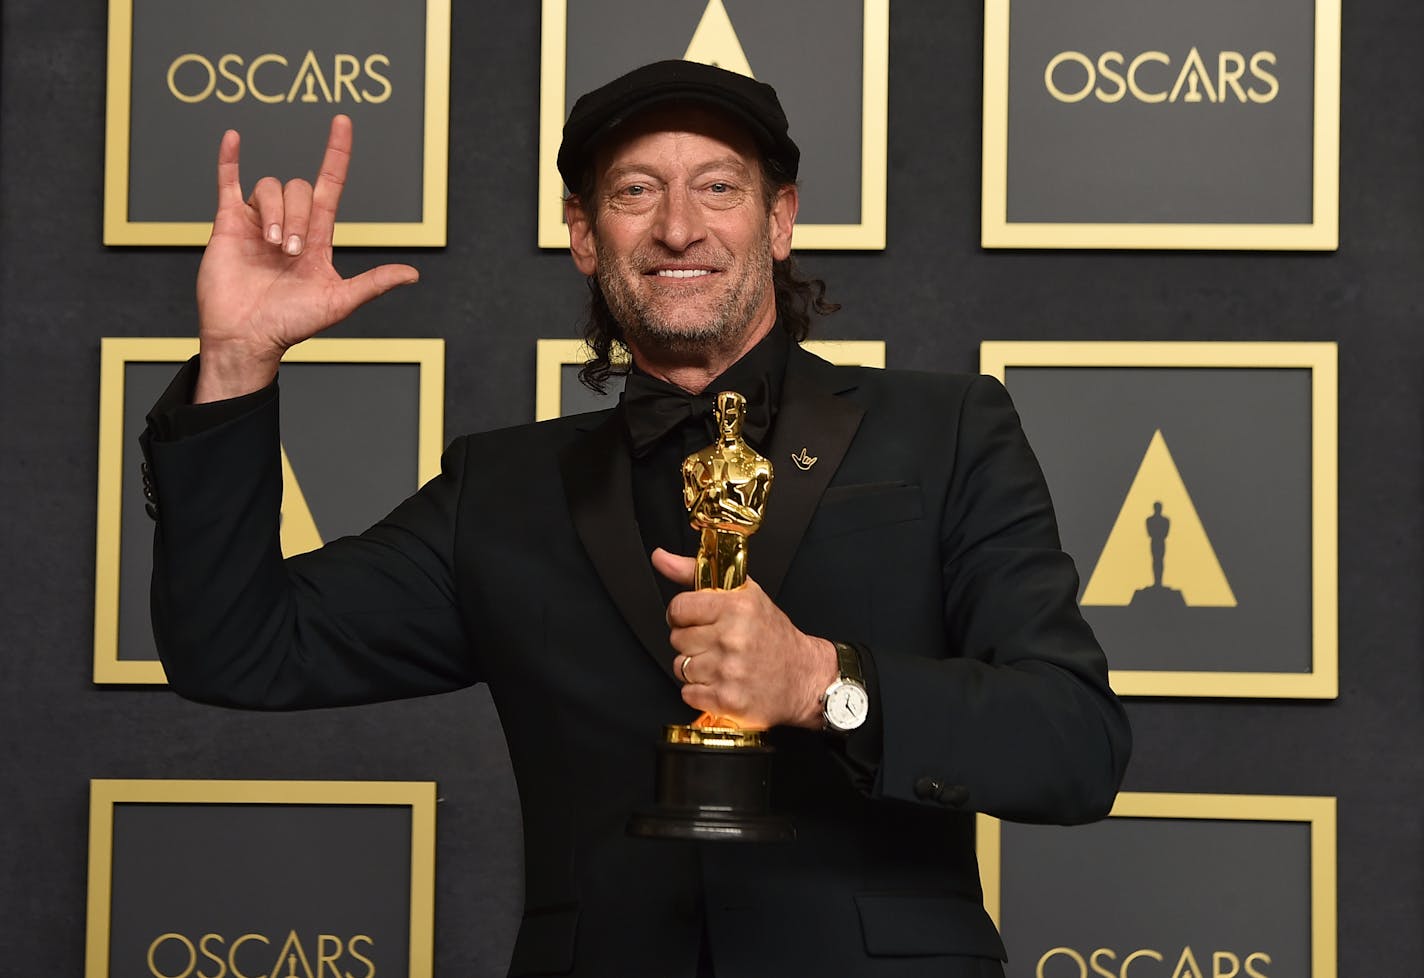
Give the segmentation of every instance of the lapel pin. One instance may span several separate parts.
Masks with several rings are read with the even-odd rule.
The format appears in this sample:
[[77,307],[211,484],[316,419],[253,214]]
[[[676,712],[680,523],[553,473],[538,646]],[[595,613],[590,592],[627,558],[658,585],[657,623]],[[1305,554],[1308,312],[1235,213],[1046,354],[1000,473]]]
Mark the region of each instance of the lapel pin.
[[799,454],[793,454],[791,458],[798,468],[804,471],[808,470],[818,461],[818,457],[810,456],[804,446]]

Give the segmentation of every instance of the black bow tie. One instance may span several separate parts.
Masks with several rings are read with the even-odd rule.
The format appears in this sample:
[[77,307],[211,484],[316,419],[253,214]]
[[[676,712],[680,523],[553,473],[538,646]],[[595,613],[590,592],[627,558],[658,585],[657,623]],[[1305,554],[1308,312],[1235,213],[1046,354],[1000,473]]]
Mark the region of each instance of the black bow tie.
[[[724,389],[715,382],[702,394],[690,394],[668,383],[637,372],[628,374],[621,399],[628,428],[634,457],[642,458],[666,435],[691,418],[703,421],[711,441],[717,434],[714,413],[716,395]],[[744,392],[747,402],[742,428],[743,438],[754,444],[761,444],[770,426],[770,414],[768,406],[768,385],[765,378],[759,378],[750,392]]]

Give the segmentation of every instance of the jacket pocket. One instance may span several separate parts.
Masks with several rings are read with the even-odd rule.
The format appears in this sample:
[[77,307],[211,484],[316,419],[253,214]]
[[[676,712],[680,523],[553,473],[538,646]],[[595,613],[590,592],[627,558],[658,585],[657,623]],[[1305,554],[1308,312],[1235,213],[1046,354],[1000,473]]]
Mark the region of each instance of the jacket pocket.
[[824,538],[860,530],[920,519],[923,515],[922,493],[919,486],[902,483],[872,483],[832,486],[824,492],[807,537]]
[[571,973],[574,965],[579,909],[577,903],[526,910],[518,934],[508,973],[511,978],[518,976],[564,975]]
[[987,957],[1005,960],[1006,954],[999,934],[981,905],[963,897],[896,894],[860,894],[855,896],[866,952],[872,956],[956,955]]

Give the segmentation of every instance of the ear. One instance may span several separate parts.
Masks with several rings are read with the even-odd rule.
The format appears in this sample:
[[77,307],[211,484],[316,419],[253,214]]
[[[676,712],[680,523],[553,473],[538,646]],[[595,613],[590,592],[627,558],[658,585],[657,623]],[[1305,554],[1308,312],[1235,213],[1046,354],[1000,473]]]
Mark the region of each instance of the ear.
[[779,262],[792,252],[792,232],[796,227],[796,212],[800,207],[800,195],[796,188],[796,184],[786,184],[776,192],[776,199],[772,203],[772,212],[767,216],[772,228],[772,258]]
[[570,195],[564,202],[565,221],[569,231],[571,256],[579,272],[586,276],[593,276],[597,266],[595,233],[591,217],[585,210],[581,199],[576,195]]
[[795,184],[787,184],[780,187],[773,203],[769,217],[771,228],[771,247],[773,258],[778,261],[786,259],[790,254],[795,221],[799,207],[799,192]]

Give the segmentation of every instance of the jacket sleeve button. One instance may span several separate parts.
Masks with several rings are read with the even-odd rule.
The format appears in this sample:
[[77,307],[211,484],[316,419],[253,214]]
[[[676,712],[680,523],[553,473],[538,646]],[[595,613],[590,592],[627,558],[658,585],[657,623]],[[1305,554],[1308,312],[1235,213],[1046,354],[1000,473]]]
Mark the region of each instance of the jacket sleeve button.
[[940,801],[945,789],[944,782],[931,776],[921,776],[915,783],[914,787],[915,795],[923,801]]
[[949,807],[961,807],[966,804],[969,798],[969,791],[965,786],[947,784],[941,779],[930,776],[921,776],[914,784],[915,795],[923,801],[934,802]]

